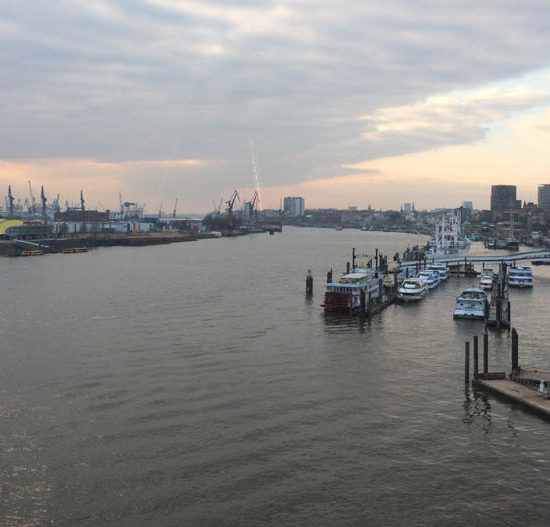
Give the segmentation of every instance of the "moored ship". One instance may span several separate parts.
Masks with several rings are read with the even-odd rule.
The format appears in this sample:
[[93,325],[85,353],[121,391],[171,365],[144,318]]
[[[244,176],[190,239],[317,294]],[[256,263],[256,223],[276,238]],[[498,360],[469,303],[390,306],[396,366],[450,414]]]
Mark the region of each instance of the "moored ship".
[[372,268],[353,267],[349,273],[345,273],[337,282],[327,283],[323,306],[326,312],[340,312],[353,313],[359,310],[361,306],[361,293],[364,292],[366,300],[379,300],[382,290],[382,277]]

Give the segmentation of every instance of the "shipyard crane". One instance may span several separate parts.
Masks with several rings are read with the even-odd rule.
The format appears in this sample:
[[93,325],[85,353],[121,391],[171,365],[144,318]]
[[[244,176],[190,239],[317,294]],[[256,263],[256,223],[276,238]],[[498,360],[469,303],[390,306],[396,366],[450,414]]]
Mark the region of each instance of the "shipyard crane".
[[9,217],[13,217],[14,211],[14,197],[12,193],[11,186],[12,185],[9,185],[8,192],[9,212]]
[[56,197],[53,201],[51,206],[54,213],[59,212],[60,212],[60,194],[58,193]]
[[83,191],[81,190],[80,196],[81,210],[84,214],[85,208],[85,201],[83,197]]
[[240,202],[240,198],[237,190],[235,190],[230,198],[230,199],[225,202],[228,206],[227,211],[230,216],[233,212],[234,202],[238,199]]
[[173,211],[173,218],[176,218],[176,214],[177,208],[178,198],[176,198]]
[[45,222],[47,221],[47,216],[46,209],[47,199],[44,192],[44,188],[42,185],[41,189],[41,193],[42,211],[42,221]]
[[163,201],[161,200],[159,209],[158,218],[161,218],[162,216],[162,209]]

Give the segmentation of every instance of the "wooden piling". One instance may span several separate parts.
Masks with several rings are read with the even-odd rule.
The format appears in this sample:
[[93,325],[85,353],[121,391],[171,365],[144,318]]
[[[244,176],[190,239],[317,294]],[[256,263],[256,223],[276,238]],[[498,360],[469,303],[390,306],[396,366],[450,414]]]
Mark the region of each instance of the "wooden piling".
[[512,328],[511,349],[511,364],[512,374],[514,374],[518,368],[519,364],[519,343],[518,334],[515,328]]
[[470,342],[466,340],[465,345],[465,370],[464,368],[465,383],[467,384],[469,383],[470,369]]
[[350,262],[346,262],[346,273],[349,274],[350,272]]
[[479,370],[478,343],[478,337],[477,335],[473,337],[473,368],[474,366],[473,375],[474,379],[477,379],[479,374]]
[[508,333],[510,332],[511,328],[511,304],[509,300],[507,303],[507,310],[508,328]]
[[313,294],[313,277],[310,269],[308,272],[306,278],[306,294],[311,295]]
[[483,374],[486,375],[488,374],[488,332],[486,331],[484,332],[483,341]]
[[333,277],[333,272],[332,267],[327,273],[327,283],[332,283]]

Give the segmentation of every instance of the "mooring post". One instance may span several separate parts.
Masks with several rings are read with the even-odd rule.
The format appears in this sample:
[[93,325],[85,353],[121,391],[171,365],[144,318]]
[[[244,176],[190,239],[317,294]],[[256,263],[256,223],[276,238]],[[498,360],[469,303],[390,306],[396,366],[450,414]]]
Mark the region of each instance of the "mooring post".
[[513,328],[512,331],[511,357],[512,367],[512,374],[518,369],[519,363],[519,343],[518,334],[515,328]]
[[360,316],[363,317],[365,316],[365,293],[364,289],[361,289],[360,292]]
[[352,248],[352,269],[356,269],[355,268],[356,257],[355,248]]
[[483,371],[484,375],[488,375],[488,334],[487,330],[485,330],[483,338]]
[[467,384],[469,383],[470,365],[470,345],[469,341],[465,341],[465,368],[464,372],[465,378],[465,383]]
[[478,379],[479,370],[478,349],[478,337],[477,335],[473,337],[473,365],[474,369],[473,374],[474,379]]
[[369,316],[369,318],[371,314],[372,304],[371,293],[369,292],[368,296],[368,300],[366,308],[367,316]]
[[511,327],[511,303],[509,300],[507,303],[507,310],[508,328],[508,333],[510,333]]
[[332,283],[332,278],[333,272],[332,267],[327,273],[327,283]]
[[350,272],[350,262],[346,262],[346,274],[349,274]]
[[313,294],[313,278],[311,270],[308,270],[306,278],[306,294],[311,295]]
[[496,305],[496,320],[497,328],[501,328],[501,314],[502,308],[501,310],[502,304],[502,300],[500,294],[500,284],[499,286],[499,291],[497,296]]
[[379,252],[377,247],[375,250],[375,260],[376,264],[375,271],[378,271],[379,265]]

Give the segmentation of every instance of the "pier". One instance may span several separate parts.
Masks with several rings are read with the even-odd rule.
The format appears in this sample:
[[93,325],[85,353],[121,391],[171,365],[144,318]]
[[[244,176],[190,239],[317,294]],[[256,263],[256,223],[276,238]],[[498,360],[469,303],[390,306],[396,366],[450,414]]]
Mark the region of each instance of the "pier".
[[538,251],[531,251],[506,255],[494,255],[464,256],[460,257],[450,255],[446,257],[437,258],[436,260],[425,258],[400,262],[399,266],[402,268],[413,268],[435,262],[440,263],[445,263],[450,266],[462,267],[464,270],[473,269],[475,265],[483,265],[481,266],[502,264],[513,265],[519,263],[539,263],[550,262],[550,250],[540,250]]
[[[537,413],[545,418],[550,419],[550,372],[536,369],[522,369],[519,363],[519,339],[516,329],[513,327],[511,341],[511,370],[509,374],[505,372],[490,372],[488,364],[488,337],[486,331],[483,340],[483,372],[479,371],[478,337],[474,336],[473,349],[473,376],[471,382],[472,386],[487,391],[507,400],[518,404],[526,409]],[[470,341],[465,341],[465,365],[464,372],[466,385],[470,382]]]

